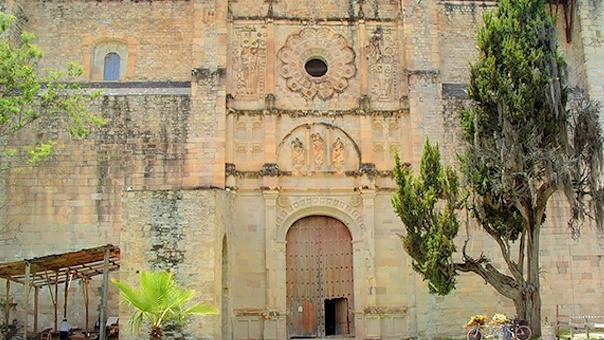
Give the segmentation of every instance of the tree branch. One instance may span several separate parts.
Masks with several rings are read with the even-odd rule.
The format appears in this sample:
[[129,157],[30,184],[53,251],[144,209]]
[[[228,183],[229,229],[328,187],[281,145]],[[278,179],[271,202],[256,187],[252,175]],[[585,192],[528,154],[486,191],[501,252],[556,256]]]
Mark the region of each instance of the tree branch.
[[465,244],[464,247],[464,263],[453,263],[452,267],[455,271],[464,272],[472,272],[478,275],[495,288],[499,293],[508,298],[515,299],[522,293],[521,286],[514,278],[503,274],[490,264],[490,260],[482,254],[478,259],[474,259],[468,256],[465,252]]

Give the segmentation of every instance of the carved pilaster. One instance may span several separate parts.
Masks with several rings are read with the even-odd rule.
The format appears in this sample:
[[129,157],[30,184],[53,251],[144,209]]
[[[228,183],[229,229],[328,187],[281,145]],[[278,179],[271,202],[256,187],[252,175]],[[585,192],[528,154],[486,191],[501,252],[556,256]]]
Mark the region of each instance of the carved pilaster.
[[267,309],[276,308],[276,298],[274,272],[276,267],[275,263],[276,255],[274,250],[275,248],[274,244],[276,240],[276,235],[277,227],[276,223],[277,211],[277,200],[279,192],[275,190],[266,190],[262,193],[265,200],[265,257],[267,272]]
[[[365,20],[359,20],[358,28],[359,50],[360,57],[359,61],[360,67],[359,71],[360,81],[360,87],[361,97],[367,97],[368,93],[368,84],[366,48],[366,29]],[[360,7],[359,13],[362,13],[362,7]]]
[[366,301],[368,305],[374,305],[376,302],[376,289],[377,285],[375,269],[375,202],[376,194],[375,190],[369,190],[365,189],[361,191],[361,195],[363,203],[363,220],[366,227],[364,236],[366,249],[365,267],[366,269],[365,276],[366,274],[367,292],[368,295]]

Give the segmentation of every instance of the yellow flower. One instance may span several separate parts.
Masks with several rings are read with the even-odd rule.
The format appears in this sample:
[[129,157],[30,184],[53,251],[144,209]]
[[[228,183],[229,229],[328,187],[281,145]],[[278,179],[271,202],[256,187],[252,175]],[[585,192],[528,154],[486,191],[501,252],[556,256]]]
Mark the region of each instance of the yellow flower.
[[491,320],[490,324],[493,325],[500,325],[510,322],[504,314],[495,314]]
[[469,328],[474,327],[479,325],[483,325],[486,323],[486,319],[487,319],[486,315],[478,314],[471,316],[471,317],[467,324],[464,325],[464,328]]

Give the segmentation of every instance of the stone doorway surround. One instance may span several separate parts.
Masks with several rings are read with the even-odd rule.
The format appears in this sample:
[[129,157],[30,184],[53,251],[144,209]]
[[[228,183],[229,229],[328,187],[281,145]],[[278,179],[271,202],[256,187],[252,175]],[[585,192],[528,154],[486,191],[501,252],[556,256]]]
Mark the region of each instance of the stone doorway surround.
[[319,215],[335,218],[343,223],[348,229],[352,237],[354,279],[355,321],[355,336],[361,339],[364,335],[364,308],[375,304],[375,263],[374,220],[375,190],[365,190],[344,195],[340,194],[328,194],[316,192],[310,195],[292,194],[282,194],[276,190],[265,190],[263,194],[265,201],[265,221],[267,281],[267,308],[269,315],[265,321],[264,332],[264,339],[287,339],[286,312],[286,237],[288,229],[299,219],[310,216]]

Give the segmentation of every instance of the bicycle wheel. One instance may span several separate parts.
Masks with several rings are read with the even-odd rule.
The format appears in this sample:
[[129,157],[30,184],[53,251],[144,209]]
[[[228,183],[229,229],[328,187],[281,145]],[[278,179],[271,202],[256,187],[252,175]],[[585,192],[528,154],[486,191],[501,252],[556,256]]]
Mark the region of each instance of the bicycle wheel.
[[506,332],[503,328],[498,328],[493,331],[493,339],[498,340],[510,340],[505,338]]
[[531,338],[532,333],[529,327],[528,327],[524,325],[521,325],[517,327],[515,331],[515,338],[518,340],[527,340]]
[[482,332],[479,327],[475,327],[477,328],[470,329],[467,334],[467,340],[482,340],[483,336]]

